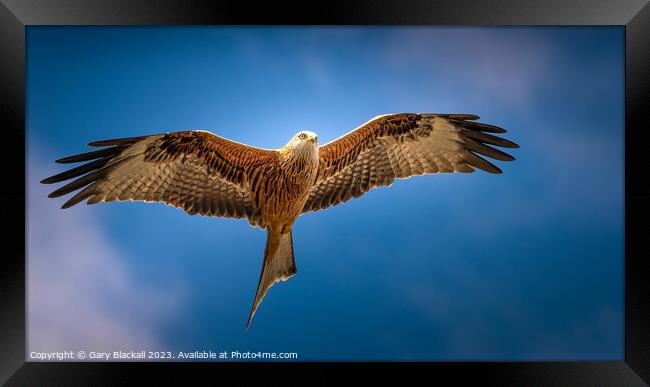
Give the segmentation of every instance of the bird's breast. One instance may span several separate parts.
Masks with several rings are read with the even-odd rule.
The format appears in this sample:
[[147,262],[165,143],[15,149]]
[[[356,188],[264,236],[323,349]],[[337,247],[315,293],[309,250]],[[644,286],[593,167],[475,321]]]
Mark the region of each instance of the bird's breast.
[[318,170],[318,160],[306,158],[288,158],[279,163],[276,168],[267,175],[263,187],[262,197],[264,199],[261,205],[262,216],[267,220],[265,223],[274,224],[291,224],[300,214],[309,195],[314,180]]

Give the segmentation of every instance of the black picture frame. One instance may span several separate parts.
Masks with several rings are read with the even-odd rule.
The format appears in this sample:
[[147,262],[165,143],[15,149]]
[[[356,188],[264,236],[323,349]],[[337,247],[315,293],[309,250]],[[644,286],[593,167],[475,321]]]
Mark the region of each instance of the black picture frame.
[[[153,373],[170,381],[170,372],[189,371],[200,376],[218,369],[220,377],[225,372],[237,372],[245,385],[254,376],[278,382],[290,381],[294,368],[317,372],[319,376],[310,380],[315,383],[338,378],[328,369],[359,370],[365,375],[378,375],[397,369],[401,379],[415,370],[427,372],[431,381],[451,378],[459,383],[470,381],[496,385],[641,386],[650,380],[650,289],[648,271],[649,248],[645,240],[646,221],[649,217],[650,179],[644,178],[644,172],[650,163],[644,153],[645,133],[649,128],[645,115],[650,95],[650,7],[647,0],[610,1],[606,0],[565,0],[561,1],[507,0],[411,1],[407,2],[368,0],[351,2],[331,1],[288,6],[273,2],[257,5],[232,1],[132,0],[111,1],[55,0],[0,0],[0,89],[3,149],[0,153],[3,187],[0,193],[4,223],[2,265],[0,272],[0,327],[0,382],[18,386],[75,385],[114,385],[129,381],[136,375],[149,377]],[[25,138],[25,28],[31,25],[206,25],[211,24],[271,24],[374,25],[624,25],[626,30],[625,83],[625,360],[620,362],[548,362],[376,363],[234,363],[61,363],[25,362],[25,221],[26,217]],[[256,372],[242,372],[252,367],[261,368]]]

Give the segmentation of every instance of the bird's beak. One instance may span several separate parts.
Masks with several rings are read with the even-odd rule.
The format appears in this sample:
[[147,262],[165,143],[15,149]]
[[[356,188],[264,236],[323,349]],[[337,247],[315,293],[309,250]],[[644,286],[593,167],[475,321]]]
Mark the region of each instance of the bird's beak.
[[317,138],[315,137],[310,137],[309,140],[310,142],[315,143],[317,142]]

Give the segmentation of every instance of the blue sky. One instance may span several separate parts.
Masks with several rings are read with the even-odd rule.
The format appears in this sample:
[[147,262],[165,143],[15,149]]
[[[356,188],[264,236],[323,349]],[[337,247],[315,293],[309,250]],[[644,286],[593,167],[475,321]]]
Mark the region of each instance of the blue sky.
[[[185,350],[298,352],[300,360],[623,360],[623,118],[623,27],[483,28],[401,27],[164,27],[29,27],[27,36],[28,314],[28,350]],[[504,175],[482,173],[430,175],[400,181],[342,205],[299,218],[293,229],[298,275],[270,289],[248,332],[243,331],[260,270],[266,234],[240,220],[191,216],[163,204],[113,203],[59,210],[65,199],[46,199],[52,188],[37,182],[64,169],[52,160],[86,151],[87,141],[202,128],[237,141],[266,148],[281,147],[298,130],[313,130],[324,144],[379,114],[397,112],[471,113],[508,130],[507,138],[520,144],[513,163],[499,163]]]

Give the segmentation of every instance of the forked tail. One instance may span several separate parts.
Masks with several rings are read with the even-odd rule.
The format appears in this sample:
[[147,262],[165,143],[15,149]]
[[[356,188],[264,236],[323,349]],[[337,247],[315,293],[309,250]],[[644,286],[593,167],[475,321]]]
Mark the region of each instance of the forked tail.
[[268,229],[262,269],[254,302],[252,306],[246,326],[247,331],[255,313],[266,293],[275,283],[281,280],[285,281],[297,272],[294,259],[292,232],[282,234],[278,231]]

